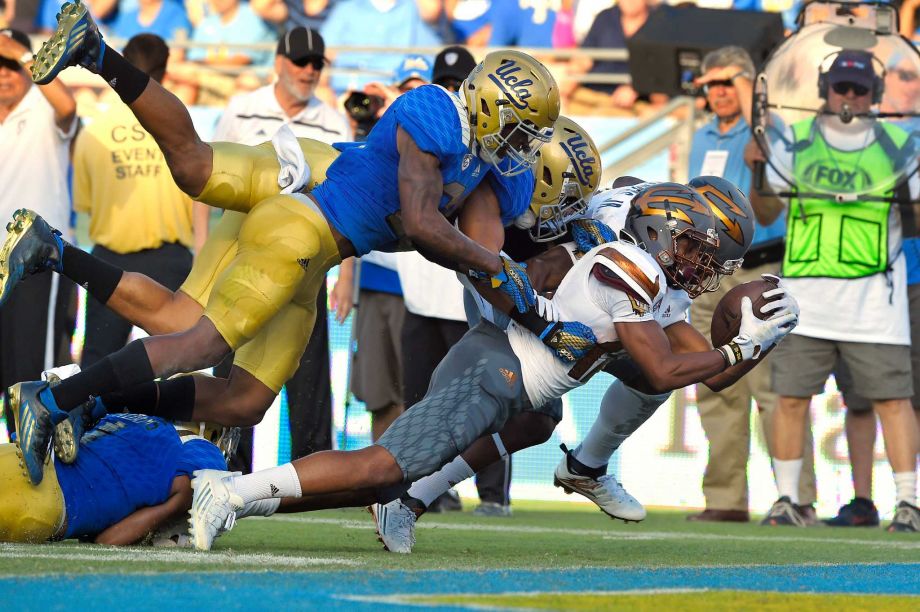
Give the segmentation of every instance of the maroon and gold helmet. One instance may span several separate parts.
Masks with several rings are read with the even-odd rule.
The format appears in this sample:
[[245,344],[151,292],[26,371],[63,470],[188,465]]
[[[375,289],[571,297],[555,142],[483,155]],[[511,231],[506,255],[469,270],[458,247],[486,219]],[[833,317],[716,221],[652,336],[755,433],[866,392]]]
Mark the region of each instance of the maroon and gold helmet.
[[755,229],[755,221],[754,212],[749,200],[736,186],[726,179],[715,176],[699,176],[690,180],[688,185],[700,193],[709,204],[715,219],[716,230],[719,240],[719,245],[715,258],[716,268],[720,275],[730,275],[742,265],[744,256],[752,243]]
[[708,204],[697,191],[679,183],[660,183],[644,189],[634,197],[624,225],[624,232],[632,238],[652,256],[662,268],[671,285],[683,289],[693,298],[717,286],[714,257],[719,245],[714,218]]

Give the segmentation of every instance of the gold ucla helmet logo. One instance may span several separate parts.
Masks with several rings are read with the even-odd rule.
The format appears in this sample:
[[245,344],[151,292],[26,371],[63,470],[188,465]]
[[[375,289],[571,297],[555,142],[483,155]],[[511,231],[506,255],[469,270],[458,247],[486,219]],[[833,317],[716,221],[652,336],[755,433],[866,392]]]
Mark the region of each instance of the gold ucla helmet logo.
[[489,77],[505,94],[508,101],[520,110],[530,109],[527,101],[532,95],[530,88],[534,85],[534,80],[520,77],[527,76],[519,74],[522,69],[514,59],[503,59],[498,67]]
[[530,204],[529,216],[533,221],[530,230],[531,239],[538,242],[552,240],[564,234],[569,221],[585,214],[588,206],[588,201],[595,192],[601,174],[600,155],[590,135],[581,127],[569,118],[560,116],[556,121],[552,141],[540,150],[539,160],[534,170],[535,185]]
[[578,132],[571,132],[572,135],[560,143],[561,147],[572,162],[572,168],[579,183],[583,185],[591,185],[597,163],[597,159],[592,153],[593,147],[587,142],[582,134]]

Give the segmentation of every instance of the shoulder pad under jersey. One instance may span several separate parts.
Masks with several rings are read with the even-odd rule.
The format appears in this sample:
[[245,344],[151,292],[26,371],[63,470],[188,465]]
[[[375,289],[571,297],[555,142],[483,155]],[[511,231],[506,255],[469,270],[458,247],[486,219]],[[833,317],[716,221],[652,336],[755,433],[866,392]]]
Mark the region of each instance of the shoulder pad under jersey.
[[445,156],[462,154],[470,151],[471,136],[467,111],[457,96],[437,85],[425,85],[400,95],[387,112],[395,112],[396,123],[410,135],[420,149],[441,158]]
[[649,255],[639,248],[625,243],[616,242],[603,245],[591,254],[592,274],[601,282],[624,291],[645,303],[651,305],[661,298],[667,286],[660,268]]
[[641,183],[624,187],[601,189],[589,201],[587,213],[588,217],[604,223],[617,234],[622,230],[625,224],[625,219],[628,212],[632,198],[652,183]]

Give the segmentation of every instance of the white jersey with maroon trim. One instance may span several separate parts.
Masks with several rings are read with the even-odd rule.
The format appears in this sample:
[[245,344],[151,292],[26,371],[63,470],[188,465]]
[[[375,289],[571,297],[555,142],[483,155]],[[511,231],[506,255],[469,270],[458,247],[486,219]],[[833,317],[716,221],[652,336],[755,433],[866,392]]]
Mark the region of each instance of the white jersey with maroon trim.
[[562,321],[577,321],[591,327],[600,344],[585,357],[574,364],[563,362],[538,338],[527,330],[512,322],[507,331],[511,346],[521,363],[524,386],[532,404],[536,407],[582,384],[608,361],[611,355],[621,351],[614,324],[622,322],[639,322],[656,320],[658,313],[664,313],[663,302],[668,291],[663,273],[657,263],[641,248],[625,242],[613,242],[596,247],[575,263],[563,279],[552,300]]
[[[602,222],[612,229],[617,236],[624,229],[625,221],[632,199],[645,189],[656,184],[651,182],[643,182],[624,187],[602,189],[595,193],[589,202],[585,216]],[[655,319],[664,327],[680,321],[686,321],[691,303],[690,297],[684,290],[668,286],[665,297],[660,306],[660,313],[656,313]]]

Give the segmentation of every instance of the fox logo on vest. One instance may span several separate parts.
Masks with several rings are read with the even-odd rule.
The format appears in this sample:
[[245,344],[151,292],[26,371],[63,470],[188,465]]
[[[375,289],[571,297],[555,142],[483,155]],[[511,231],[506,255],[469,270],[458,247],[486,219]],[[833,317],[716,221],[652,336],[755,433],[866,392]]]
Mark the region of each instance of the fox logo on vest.
[[805,168],[804,175],[805,181],[814,185],[839,191],[852,192],[859,191],[871,186],[872,180],[868,173],[860,168],[849,169],[830,166],[818,162],[812,164]]
[[509,102],[514,106],[520,110],[529,108],[527,100],[532,94],[529,87],[534,85],[534,81],[528,78],[520,78],[525,75],[516,75],[522,68],[514,60],[508,59],[504,59],[499,67],[489,77],[506,95]]
[[583,185],[589,185],[591,176],[595,173],[592,164],[596,163],[596,159],[590,155],[590,151],[587,143],[581,134],[574,133],[571,137],[565,140],[560,144],[562,148],[571,161],[574,172],[579,183]]

